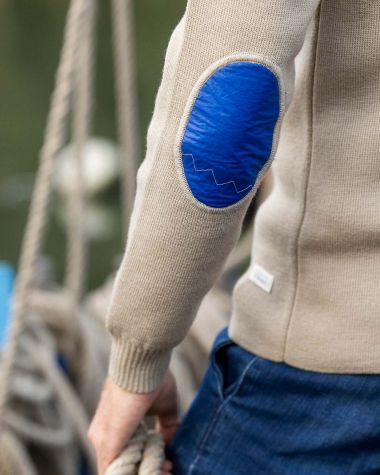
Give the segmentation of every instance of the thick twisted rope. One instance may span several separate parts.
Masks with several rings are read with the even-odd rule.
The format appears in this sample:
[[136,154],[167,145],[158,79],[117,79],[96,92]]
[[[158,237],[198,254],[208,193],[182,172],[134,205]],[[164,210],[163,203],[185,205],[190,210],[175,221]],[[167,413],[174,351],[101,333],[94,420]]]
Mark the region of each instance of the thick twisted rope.
[[160,475],[161,471],[161,466],[164,459],[164,443],[161,437],[156,433],[147,430],[145,426],[141,424],[134,435],[129,441],[127,446],[122,453],[107,469],[106,475]]
[[[64,457],[64,450],[70,447],[75,436],[92,467],[94,474],[96,470],[95,458],[92,447],[87,437],[88,417],[79,398],[62,372],[57,368],[55,339],[52,338],[42,321],[32,316],[28,319],[26,331],[21,336],[14,368],[16,375],[24,376],[24,384],[20,386],[14,385],[16,379],[12,379],[10,390],[13,396],[17,396],[18,405],[13,408],[8,406],[4,416],[4,422],[6,426],[22,445],[22,441],[43,447],[58,456]],[[32,386],[41,384],[46,387],[44,391],[31,394],[29,382],[33,382]],[[0,465],[6,456],[0,452]],[[26,410],[22,412],[15,409],[20,407],[20,403]]]
[[[75,207],[71,204],[71,211],[75,210],[69,233],[69,251],[66,282],[77,303],[82,292],[84,265],[84,239],[82,233],[83,216],[80,168],[80,159],[88,132],[91,103],[92,38],[93,21],[88,21],[88,15],[94,14],[92,0],[72,0],[65,29],[64,42],[49,114],[36,182],[21,254],[19,275],[17,280],[10,333],[2,361],[2,383],[0,387],[0,423],[4,430],[4,422],[8,422],[17,431],[17,418],[9,412],[5,417],[5,407],[10,393],[10,377],[29,305],[29,300],[36,263],[41,250],[46,226],[52,179],[56,157],[65,140],[66,120],[70,110],[70,100],[74,89],[75,67],[80,71],[76,77],[78,93],[74,116],[74,133],[76,145],[77,172],[75,196],[77,200]],[[127,227],[135,191],[135,178],[137,166],[137,116],[134,101],[134,80],[130,61],[133,56],[131,10],[131,0],[114,0],[115,49],[118,101],[118,124],[120,140],[125,156],[123,162],[128,162],[123,172],[125,221]],[[129,443],[127,447],[109,469],[109,473],[118,474],[138,473],[144,475],[160,473],[163,456],[163,442],[158,435],[149,433],[142,427]],[[76,404],[72,394],[62,382],[62,378],[50,364],[47,355],[40,355],[39,361],[55,390],[59,390],[60,399],[77,423],[80,438],[90,460],[94,460],[92,450],[86,441],[87,420]],[[81,44],[83,30],[87,26],[85,41]],[[29,426],[29,436],[33,437],[33,427]],[[40,433],[46,444],[50,441]],[[48,431],[47,436],[55,434]]]
[[0,473],[3,475],[37,475],[37,474],[32,461],[29,456],[28,453],[23,444],[16,436],[9,431],[5,431],[2,437],[2,443],[0,446]]
[[112,0],[114,58],[115,72],[117,120],[118,134],[122,155],[122,196],[123,224],[125,236],[127,235],[129,220],[134,200],[136,186],[135,182],[139,155],[138,139],[139,135],[138,128],[138,113],[135,99],[136,95],[134,57],[133,0]]
[[56,85],[52,97],[45,135],[44,144],[41,151],[40,162],[24,237],[16,286],[13,307],[13,315],[8,340],[2,356],[0,395],[0,426],[3,421],[4,412],[9,393],[9,382],[13,364],[17,350],[18,341],[23,329],[25,316],[28,309],[28,302],[37,260],[41,250],[47,220],[48,208],[55,162],[58,153],[61,148],[65,138],[66,118],[69,112],[70,99],[73,88],[73,76],[75,64],[75,57],[81,30],[88,13],[89,2],[82,0],[72,0],[69,10],[64,35],[64,42],[56,79]]
[[83,184],[83,152],[88,139],[92,113],[93,87],[94,48],[95,40],[95,27],[97,7],[97,0],[87,0],[87,18],[82,28],[80,43],[76,57],[76,67],[75,76],[76,84],[73,109],[73,137],[75,158],[74,163],[74,183],[73,190],[68,197],[68,217],[67,250],[66,273],[65,286],[72,294],[74,303],[76,306],[82,296],[85,278],[86,246],[85,228],[84,224],[85,216],[85,196]]

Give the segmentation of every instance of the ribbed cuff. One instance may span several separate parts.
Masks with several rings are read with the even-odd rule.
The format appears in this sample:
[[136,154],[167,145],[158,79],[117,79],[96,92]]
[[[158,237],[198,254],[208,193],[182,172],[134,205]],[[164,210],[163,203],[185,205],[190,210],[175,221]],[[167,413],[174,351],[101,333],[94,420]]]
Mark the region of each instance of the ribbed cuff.
[[148,393],[154,391],[162,381],[170,362],[171,351],[153,350],[145,348],[141,345],[128,341],[124,341],[113,339],[112,342],[109,369],[109,375],[115,384],[128,391],[139,393]]

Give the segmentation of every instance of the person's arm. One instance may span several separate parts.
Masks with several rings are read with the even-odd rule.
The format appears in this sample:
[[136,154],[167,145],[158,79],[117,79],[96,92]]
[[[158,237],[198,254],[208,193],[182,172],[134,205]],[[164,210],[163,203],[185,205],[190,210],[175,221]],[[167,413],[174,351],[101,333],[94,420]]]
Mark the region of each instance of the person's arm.
[[243,217],[264,173],[274,156],[282,118],[292,95],[295,57],[302,45],[307,27],[317,7],[318,0],[189,0],[185,15],[173,33],[167,52],[163,77],[148,134],[147,156],[138,173],[138,188],[125,255],[118,273],[106,325],[113,336],[110,377],[121,387],[136,392],[150,392],[158,386],[168,365],[171,349],[184,338],[201,301],[216,279],[226,258],[238,239]]
[[171,351],[186,335],[203,297],[214,283],[238,237],[246,210],[275,154],[282,119],[291,99],[294,82],[294,59],[302,46],[307,28],[318,6],[319,0],[188,0],[185,14],[172,35],[167,52],[162,82],[157,96],[153,118],[149,127],[146,157],[138,172],[138,187],[125,254],[116,279],[112,300],[107,318],[107,327],[112,336],[112,347],[109,377],[114,384],[131,393],[150,393],[158,388],[168,367]]

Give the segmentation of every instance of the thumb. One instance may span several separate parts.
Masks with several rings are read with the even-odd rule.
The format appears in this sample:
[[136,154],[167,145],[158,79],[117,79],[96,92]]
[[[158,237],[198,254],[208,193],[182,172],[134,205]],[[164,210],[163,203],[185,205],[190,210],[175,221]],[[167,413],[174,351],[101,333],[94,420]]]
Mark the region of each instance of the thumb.
[[156,416],[156,432],[160,433],[166,444],[170,443],[176,433],[180,423],[179,418],[178,412],[174,413],[161,415]]
[[160,433],[166,443],[170,442],[174,436],[178,428],[180,422],[179,417],[179,410],[178,397],[175,379],[171,372],[169,370],[165,376],[164,380],[153,404],[150,412],[156,416],[156,431]]

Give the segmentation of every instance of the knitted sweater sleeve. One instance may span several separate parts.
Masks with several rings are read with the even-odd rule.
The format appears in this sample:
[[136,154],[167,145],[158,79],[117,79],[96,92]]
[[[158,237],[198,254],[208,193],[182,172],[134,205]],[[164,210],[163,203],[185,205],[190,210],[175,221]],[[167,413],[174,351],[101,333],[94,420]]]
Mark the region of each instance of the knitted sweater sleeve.
[[188,0],[186,11],[173,33],[168,46],[162,80],[156,99],[154,112],[148,132],[146,156],[137,174],[137,190],[125,254],[117,275],[107,319],[107,327],[112,337],[110,376],[120,387],[137,392],[150,392],[159,384],[168,365],[172,348],[184,338],[204,296],[214,283],[238,237],[246,210],[274,156],[283,115],[291,99],[294,80],[294,59],[303,44],[307,28],[318,7],[319,0]]

